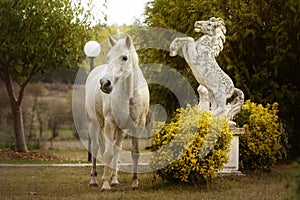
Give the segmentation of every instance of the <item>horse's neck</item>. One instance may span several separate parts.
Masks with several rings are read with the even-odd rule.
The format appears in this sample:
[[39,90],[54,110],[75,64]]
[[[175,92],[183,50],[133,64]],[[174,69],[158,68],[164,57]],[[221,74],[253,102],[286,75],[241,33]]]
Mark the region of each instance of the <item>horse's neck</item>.
[[120,100],[128,100],[132,94],[133,88],[133,76],[131,71],[128,76],[117,84],[115,90],[114,88],[114,92],[119,96]]
[[187,44],[182,48],[184,56],[186,61],[190,67],[197,81],[201,84],[205,84],[205,78],[203,75],[207,70],[208,64],[211,60],[211,50],[210,43],[212,38],[210,37],[204,37],[202,36],[201,38],[193,43]]
[[198,45],[199,45],[212,48],[213,42],[214,42],[214,38],[212,36],[206,35],[204,35],[197,40]]
[[223,45],[222,40],[218,34],[216,34],[212,36],[208,35],[205,35],[198,39],[197,41],[198,45],[202,47],[203,50],[203,46],[204,47],[212,52],[211,53],[211,54],[213,58],[217,56],[223,48]]
[[141,71],[139,67],[137,66],[135,66],[129,74],[126,79],[125,79],[120,83],[118,85],[116,89],[116,93],[117,92],[124,95],[121,97],[125,99],[123,100],[127,100],[131,99],[135,91],[141,83]]

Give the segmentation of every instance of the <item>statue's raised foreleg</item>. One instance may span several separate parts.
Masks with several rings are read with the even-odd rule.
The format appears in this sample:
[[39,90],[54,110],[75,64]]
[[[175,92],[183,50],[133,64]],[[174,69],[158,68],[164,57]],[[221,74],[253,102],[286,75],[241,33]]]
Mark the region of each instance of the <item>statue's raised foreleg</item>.
[[187,44],[194,43],[194,39],[191,37],[177,37],[171,42],[170,46],[170,50],[169,55],[172,57],[176,56],[178,53],[178,52],[182,47],[182,46]]

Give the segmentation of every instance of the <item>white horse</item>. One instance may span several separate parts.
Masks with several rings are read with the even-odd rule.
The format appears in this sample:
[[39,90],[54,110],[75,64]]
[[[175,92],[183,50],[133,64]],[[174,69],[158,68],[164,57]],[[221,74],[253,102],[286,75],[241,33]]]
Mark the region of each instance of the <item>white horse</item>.
[[[103,161],[105,165],[102,179],[103,183],[101,191],[111,190],[111,186],[119,184],[117,177],[117,167],[119,155],[121,149],[121,145],[126,133],[132,135],[132,144],[131,155],[133,164],[132,167],[132,188],[137,188],[139,184],[137,173],[139,154],[139,147],[138,143],[139,135],[145,126],[146,118],[149,108],[149,92],[147,83],[138,64],[138,56],[133,45],[132,39],[128,36],[118,41],[109,36],[109,41],[111,48],[107,55],[108,64],[94,69],[89,75],[87,79],[85,88],[86,92],[86,109],[89,120],[89,133],[92,139],[92,166],[90,186],[98,186],[97,178],[96,163],[97,154],[100,145],[100,151],[103,156]],[[111,184],[108,183],[111,179]]]
[[[198,90],[200,97],[199,105],[204,107],[204,111],[210,107],[212,113],[219,116],[223,115],[227,115],[230,121],[236,113],[240,111],[244,101],[244,93],[239,89],[234,87],[234,85],[231,79],[219,66],[215,58],[223,48],[223,42],[225,42],[225,35],[226,31],[223,20],[220,18],[215,18],[213,17],[206,21],[197,21],[195,24],[195,31],[204,33],[205,34],[196,41],[191,37],[178,37],[174,39],[170,45],[170,56],[176,56],[179,50],[182,49],[184,57],[199,84]],[[227,105],[226,104],[227,99],[233,95],[235,95],[235,97],[231,104]],[[204,99],[209,99],[207,107],[200,102]]]

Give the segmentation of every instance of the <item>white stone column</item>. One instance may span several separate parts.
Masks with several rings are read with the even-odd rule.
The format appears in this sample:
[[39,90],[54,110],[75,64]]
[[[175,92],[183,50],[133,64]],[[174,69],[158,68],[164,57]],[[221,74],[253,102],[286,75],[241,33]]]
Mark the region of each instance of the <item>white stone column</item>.
[[242,128],[240,128],[232,127],[231,130],[232,131],[234,132],[233,139],[232,138],[231,144],[230,151],[228,155],[229,157],[229,161],[224,165],[224,169],[219,171],[218,173],[225,174],[231,174],[231,173],[235,174],[240,173],[239,168],[239,135],[246,133],[244,132],[246,131]]

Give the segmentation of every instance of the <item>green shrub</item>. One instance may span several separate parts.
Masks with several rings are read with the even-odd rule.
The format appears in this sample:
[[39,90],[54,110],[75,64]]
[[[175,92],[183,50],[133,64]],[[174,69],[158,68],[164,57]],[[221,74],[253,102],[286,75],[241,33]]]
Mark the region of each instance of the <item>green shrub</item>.
[[219,118],[212,116],[210,112],[199,111],[198,106],[187,106],[187,109],[179,109],[174,119],[170,123],[163,126],[153,138],[155,150],[150,164],[152,168],[157,170],[157,174],[164,179],[171,181],[182,182],[194,184],[198,184],[216,176],[216,171],[223,168],[224,164],[228,161],[228,153],[230,149],[230,143],[232,139],[232,132],[229,131],[228,120],[225,118]]
[[270,170],[270,167],[274,165],[277,159],[278,152],[280,145],[280,135],[278,117],[278,103],[268,104],[264,107],[260,104],[253,103],[249,100],[245,102],[245,103],[241,112],[236,116],[235,120],[239,126],[245,128],[245,134],[240,136],[240,170],[249,170],[253,171],[260,170]]

